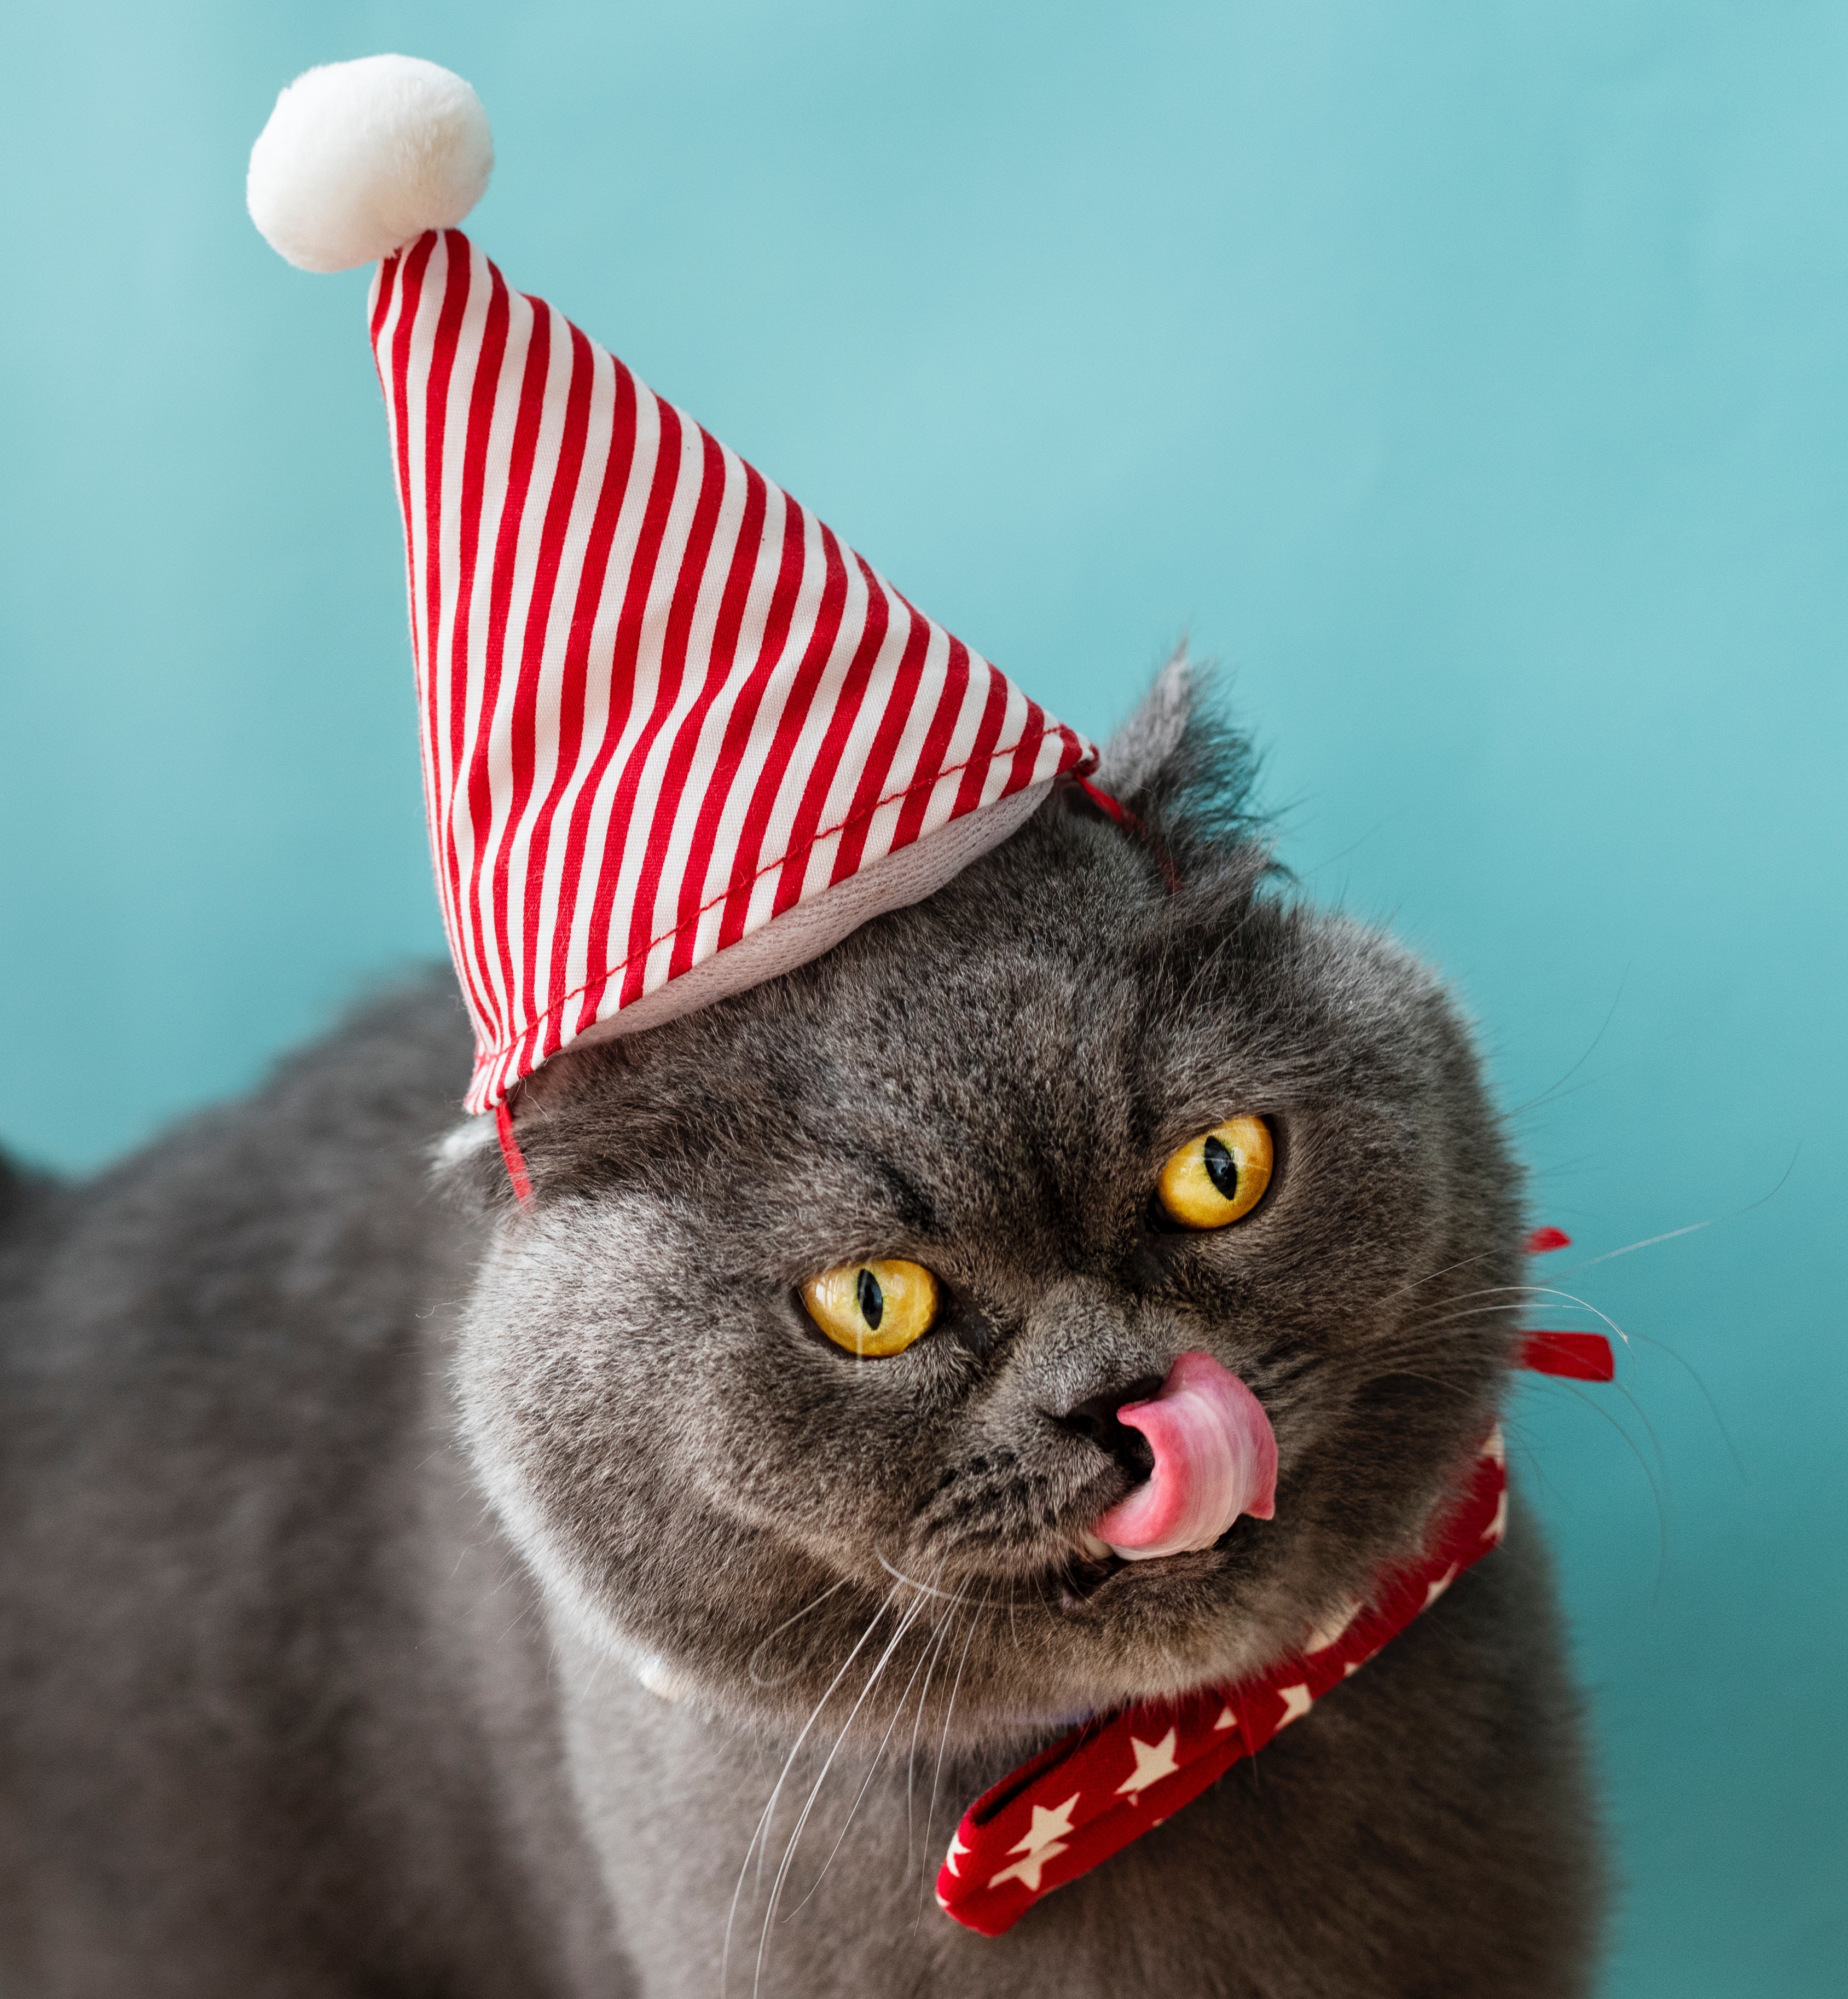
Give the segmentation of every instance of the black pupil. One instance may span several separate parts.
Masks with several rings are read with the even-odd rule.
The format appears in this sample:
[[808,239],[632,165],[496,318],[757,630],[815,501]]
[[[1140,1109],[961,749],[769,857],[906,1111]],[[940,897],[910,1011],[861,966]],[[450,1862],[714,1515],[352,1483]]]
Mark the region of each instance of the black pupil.
[[1239,1178],[1237,1161],[1230,1149],[1217,1137],[1208,1137],[1204,1144],[1204,1159],[1206,1170],[1216,1191],[1230,1204],[1236,1198]]
[[884,1294],[878,1280],[870,1270],[863,1267],[858,1273],[857,1281],[857,1301],[863,1319],[870,1329],[877,1331],[881,1325],[884,1308]]

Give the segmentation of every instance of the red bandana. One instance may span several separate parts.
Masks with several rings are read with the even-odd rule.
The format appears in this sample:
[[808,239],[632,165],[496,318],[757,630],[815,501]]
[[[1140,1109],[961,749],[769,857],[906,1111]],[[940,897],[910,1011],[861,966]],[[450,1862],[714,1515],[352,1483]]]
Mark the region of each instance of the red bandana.
[[[1417,1563],[1384,1576],[1370,1600],[1310,1635],[1303,1650],[1253,1679],[1123,1710],[1087,1721],[1002,1779],[967,1810],[952,1841],[936,1887],[938,1904],[957,1921],[988,1937],[1001,1935],[1041,1897],[1099,1865],[1199,1795],[1236,1762],[1256,1751],[1367,1661],[1440,1596],[1456,1577],[1499,1543],[1506,1521],[1505,1454],[1498,1425],[1473,1461],[1460,1497]],[[1527,1335],[1520,1356],[1524,1367],[1568,1378],[1609,1381],[1614,1372],[1609,1342],[1601,1334],[1542,1332]],[[1559,1232],[1547,1229],[1529,1241],[1534,1251],[1566,1246]]]

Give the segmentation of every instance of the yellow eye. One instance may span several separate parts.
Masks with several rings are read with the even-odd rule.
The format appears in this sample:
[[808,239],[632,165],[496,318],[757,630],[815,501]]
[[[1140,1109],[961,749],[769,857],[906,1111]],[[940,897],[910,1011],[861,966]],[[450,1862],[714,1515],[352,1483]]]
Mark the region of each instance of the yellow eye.
[[1270,1131],[1262,1118],[1245,1114],[1230,1120],[1178,1149],[1165,1165],[1158,1183],[1158,1197],[1164,1213],[1174,1222],[1192,1230],[1212,1230],[1223,1227],[1246,1216],[1261,1200],[1272,1175],[1275,1149]]
[[818,1326],[837,1345],[860,1357],[885,1357],[905,1350],[930,1329],[938,1308],[938,1287],[933,1273],[917,1263],[899,1259],[883,1259],[836,1267],[809,1280],[801,1289],[804,1303]]

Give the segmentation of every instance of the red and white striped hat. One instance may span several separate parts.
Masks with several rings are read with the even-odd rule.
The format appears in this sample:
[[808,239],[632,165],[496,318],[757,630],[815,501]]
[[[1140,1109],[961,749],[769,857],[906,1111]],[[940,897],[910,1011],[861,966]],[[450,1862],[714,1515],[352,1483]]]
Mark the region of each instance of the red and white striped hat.
[[521,294],[455,227],[483,192],[493,161],[485,113],[466,83],[431,64],[390,55],[312,70],[284,92],[251,158],[248,206],[264,236],[293,264],[327,272],[380,258],[369,314],[404,522],[427,815],[443,917],[478,1041],[468,1108],[481,1112],[564,1045],[658,1024],[805,963],[877,914],[926,897],[1023,823],[1058,777],[1092,769],[1096,752],[906,599],[825,526],[541,300]]

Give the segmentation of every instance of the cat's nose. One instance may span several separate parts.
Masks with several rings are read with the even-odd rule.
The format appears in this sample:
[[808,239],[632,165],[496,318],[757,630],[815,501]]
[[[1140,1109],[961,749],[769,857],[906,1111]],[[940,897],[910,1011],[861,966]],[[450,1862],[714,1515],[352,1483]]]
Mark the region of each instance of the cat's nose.
[[1142,1433],[1120,1422],[1116,1412],[1124,1406],[1149,1400],[1160,1393],[1164,1378],[1158,1375],[1144,1375],[1126,1381],[1119,1387],[1092,1395],[1063,1411],[1048,1410],[1045,1412],[1058,1427],[1092,1443],[1119,1464],[1136,1485],[1148,1478],[1154,1463],[1153,1449]]

